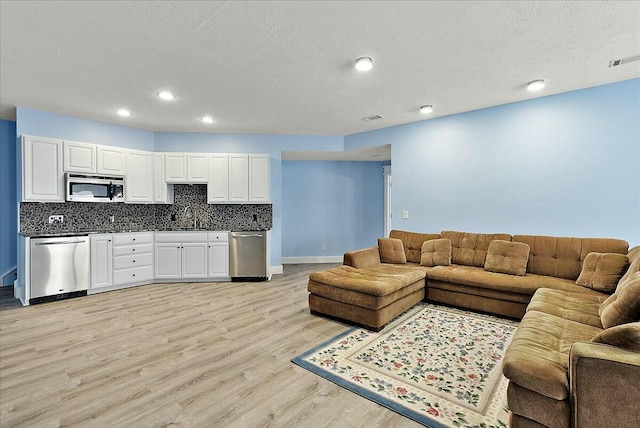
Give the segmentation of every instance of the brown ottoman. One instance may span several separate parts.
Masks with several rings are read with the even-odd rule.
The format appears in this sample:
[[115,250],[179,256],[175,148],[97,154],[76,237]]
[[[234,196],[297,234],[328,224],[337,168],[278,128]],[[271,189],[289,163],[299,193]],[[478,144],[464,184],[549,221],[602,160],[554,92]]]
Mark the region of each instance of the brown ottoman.
[[364,268],[354,268],[350,266],[341,266],[324,271],[311,273],[309,277],[308,289],[309,293],[309,306],[312,314],[319,314],[350,321],[376,331],[380,330],[386,323],[422,300],[425,294],[425,272],[422,268],[401,267],[384,263]]

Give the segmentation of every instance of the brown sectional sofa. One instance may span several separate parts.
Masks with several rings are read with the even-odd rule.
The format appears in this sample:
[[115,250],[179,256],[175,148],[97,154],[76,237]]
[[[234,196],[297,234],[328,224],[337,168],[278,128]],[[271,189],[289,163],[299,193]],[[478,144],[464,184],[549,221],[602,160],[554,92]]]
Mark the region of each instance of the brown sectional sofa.
[[[523,319],[503,361],[503,372],[509,380],[508,401],[511,412],[510,427],[555,427],[640,426],[640,255],[640,246],[628,251],[628,244],[623,240],[498,234],[479,234],[449,231],[434,235],[392,230],[390,238],[400,239],[406,264],[394,249],[374,247],[345,253],[343,271],[330,274],[334,283],[330,285],[322,272],[309,281],[309,303],[313,312],[345,319],[377,329],[407,308],[419,300],[419,282],[407,279],[379,293],[377,305],[369,305],[368,313],[359,307],[372,291],[364,284],[368,281],[379,279],[381,272],[391,278],[406,271],[424,273],[426,281],[425,300]],[[587,272],[587,264],[597,264],[600,256],[589,253],[604,253],[602,260],[624,260],[626,273],[611,280],[601,269]],[[450,241],[450,265],[437,265],[428,251],[438,246],[444,239]],[[585,286],[586,273],[613,282],[608,294],[588,281]],[[340,290],[344,277],[364,274],[358,286]],[[522,275],[501,273],[501,265],[489,272],[489,260],[505,265],[507,271],[521,269]],[[528,259],[523,260],[513,255],[528,245]],[[399,263],[383,263],[389,256]],[[316,298],[324,299],[319,307]]]

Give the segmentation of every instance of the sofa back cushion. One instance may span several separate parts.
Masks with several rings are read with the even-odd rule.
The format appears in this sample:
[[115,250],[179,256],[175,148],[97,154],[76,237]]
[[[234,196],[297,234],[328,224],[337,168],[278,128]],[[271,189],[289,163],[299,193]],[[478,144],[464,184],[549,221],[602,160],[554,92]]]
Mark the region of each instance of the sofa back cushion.
[[511,235],[502,233],[494,234],[471,233],[454,231],[441,231],[442,238],[450,239],[452,246],[452,263],[460,265],[483,267],[490,242],[494,240],[498,240],[511,241]]
[[592,341],[598,343],[602,343],[630,350],[640,352],[640,322],[633,322],[605,329],[593,338]]
[[640,320],[640,272],[636,272],[619,283],[615,293],[605,300],[599,308],[600,320],[604,328],[608,328],[619,325]]
[[614,253],[602,253],[592,252],[587,255],[583,262],[581,273],[576,281],[576,284],[599,291],[605,292],[610,294],[614,292],[619,281],[628,268],[629,262],[627,255]]
[[398,239],[392,238],[378,238],[378,246],[380,254],[381,263],[404,264],[407,262],[402,241]]
[[622,277],[619,282],[623,282],[630,276],[634,273],[640,271],[640,245],[629,250],[627,254],[629,261],[629,267],[626,272]]
[[528,245],[524,243],[499,240],[493,240],[489,245],[484,266],[484,269],[488,271],[508,274],[521,276],[525,275],[530,249]]
[[449,266],[451,263],[451,242],[445,238],[439,238],[441,239],[436,239],[425,241],[422,246],[420,264],[427,267],[442,266]]
[[514,235],[512,241],[527,243],[531,249],[526,272],[541,275],[576,280],[580,274],[583,261],[589,252],[593,252],[626,254],[628,250],[628,243],[624,240],[604,238],[583,238],[561,237],[526,235]]
[[396,230],[391,230],[389,237],[399,239],[402,241],[404,248],[406,257],[408,262],[420,263],[421,259],[421,252],[422,244],[426,241],[441,238],[440,234],[427,234]]

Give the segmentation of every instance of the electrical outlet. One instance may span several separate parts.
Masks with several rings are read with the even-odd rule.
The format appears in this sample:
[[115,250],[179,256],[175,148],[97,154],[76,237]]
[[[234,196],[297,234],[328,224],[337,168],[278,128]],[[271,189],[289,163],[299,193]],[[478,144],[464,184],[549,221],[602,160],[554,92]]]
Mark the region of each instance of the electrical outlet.
[[322,247],[322,251],[327,251],[327,245],[323,244]]
[[114,223],[115,221],[115,216],[113,215],[111,215],[109,219],[111,223]]
[[49,215],[48,222],[50,224],[59,223],[63,223],[64,221],[64,216],[62,215],[51,215],[50,217]]
[[402,211],[402,218],[404,219],[408,219],[409,217],[409,213],[406,209],[405,211]]

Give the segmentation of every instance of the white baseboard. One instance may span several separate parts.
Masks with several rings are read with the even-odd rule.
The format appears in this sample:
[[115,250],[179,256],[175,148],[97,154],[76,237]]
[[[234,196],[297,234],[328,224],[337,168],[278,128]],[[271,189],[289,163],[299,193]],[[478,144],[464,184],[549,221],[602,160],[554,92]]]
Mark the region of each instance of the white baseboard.
[[312,256],[310,257],[282,257],[281,259],[283,264],[296,264],[319,263],[341,263],[343,260],[343,256]]
[[283,274],[283,266],[281,265],[277,266],[271,266],[270,269],[270,274]]
[[0,276],[0,286],[11,286],[16,278],[17,278],[17,267],[12,267]]

